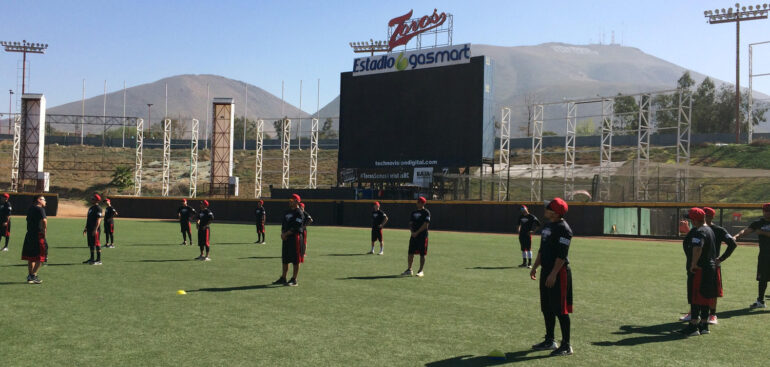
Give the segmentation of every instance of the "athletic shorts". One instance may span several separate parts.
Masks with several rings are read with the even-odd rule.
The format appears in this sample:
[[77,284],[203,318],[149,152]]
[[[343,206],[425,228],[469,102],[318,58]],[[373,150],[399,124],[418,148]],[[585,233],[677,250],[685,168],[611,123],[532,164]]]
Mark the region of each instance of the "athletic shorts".
[[11,222],[9,218],[7,225],[0,225],[0,237],[8,237],[10,236],[11,226]]
[[302,235],[294,234],[287,237],[287,239],[282,241],[282,260],[283,264],[299,264],[304,262],[304,258],[306,247],[304,240]]
[[424,236],[410,237],[409,247],[408,254],[419,254],[423,256],[427,255],[428,249],[428,236],[422,235]]
[[87,237],[87,241],[89,248],[100,248],[100,231],[97,230],[97,234],[95,237],[92,233],[92,231],[88,231],[86,237]]
[[180,221],[180,224],[181,232],[190,232],[190,222],[186,220],[182,220],[184,221]]
[[[716,304],[716,297],[711,298],[705,297],[701,294],[702,283],[703,279],[703,269],[696,269],[692,277],[692,304],[714,308]],[[717,287],[717,294],[722,291]]]
[[112,221],[105,221],[104,226],[105,233],[110,234],[114,234],[114,222]]
[[256,229],[257,233],[265,234],[265,227],[264,223],[262,223],[258,222],[257,224],[256,222]]
[[381,242],[383,238],[382,233],[382,228],[372,228],[371,233],[371,240],[372,242],[379,241]]
[[531,251],[532,244],[531,235],[527,233],[523,235],[519,235],[519,239],[521,251]]
[[204,228],[199,228],[198,231],[198,239],[199,247],[203,248],[204,247],[210,247],[210,230],[209,226]]
[[48,246],[45,238],[42,233],[30,233],[28,232],[25,237],[23,246],[21,259],[26,261],[45,262],[47,257]]
[[721,266],[717,266],[716,268],[717,272],[717,281],[718,293],[718,297],[723,297],[724,295],[724,293],[722,285],[722,277]]
[[545,284],[548,274],[541,270],[540,275],[540,289],[541,311],[545,314],[552,313],[556,315],[566,315],[573,312],[573,297],[571,269],[567,266],[563,266],[558,273],[553,288],[548,288]]
[[758,258],[757,267],[757,273],[756,280],[761,282],[765,282],[770,281],[770,255],[761,253]]

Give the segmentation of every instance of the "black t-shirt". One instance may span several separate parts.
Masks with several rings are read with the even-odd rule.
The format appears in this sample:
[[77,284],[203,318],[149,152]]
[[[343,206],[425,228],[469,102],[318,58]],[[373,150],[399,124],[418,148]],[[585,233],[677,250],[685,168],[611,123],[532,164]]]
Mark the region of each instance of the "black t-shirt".
[[259,224],[260,223],[264,222],[266,215],[266,211],[264,207],[257,207],[255,210],[256,220]]
[[372,228],[379,228],[379,226],[383,224],[387,216],[382,210],[372,211]]
[[194,209],[188,206],[183,205],[178,209],[179,219],[182,222],[189,222],[191,218],[194,218],[196,213]]
[[288,209],[284,214],[282,221],[282,226],[281,231],[284,232],[291,231],[295,234],[301,232],[303,227],[304,219],[303,213],[298,209]]
[[105,221],[112,221],[113,219],[116,215],[116,211],[112,206],[108,206],[105,210],[104,217]]
[[94,205],[88,209],[87,218],[86,228],[88,232],[92,232],[98,228],[97,223],[98,219],[102,217],[102,208],[98,205]]
[[198,221],[198,227],[199,229],[203,229],[209,226],[209,225],[214,219],[214,213],[207,208],[206,209],[202,209],[197,215]]
[[[770,222],[763,217],[756,221],[752,222],[748,227],[755,230],[770,231]],[[760,253],[766,253],[770,252],[770,237],[766,236],[759,235],[758,238]]]
[[309,225],[312,220],[312,218],[310,214],[306,211],[303,210],[302,212],[303,218],[303,222],[302,224],[303,230]]
[[[737,246],[734,239],[727,231],[727,230],[720,226],[713,224],[709,226],[712,230],[714,234],[715,238],[715,256],[720,256],[721,253],[720,261],[722,261],[729,257]],[[727,245],[727,249],[723,255],[721,252],[721,246],[723,242]]]
[[46,218],[45,208],[34,205],[29,208],[27,215],[27,232],[32,233],[40,233],[40,221]]
[[699,227],[695,227],[690,230],[683,241],[683,249],[686,255],[686,270],[689,271],[692,260],[692,253],[693,248],[698,247],[702,248],[701,254],[697,262],[698,267],[703,268],[711,267],[712,269],[715,265],[716,254],[715,245],[715,238],[714,233],[709,226],[701,226]]
[[[416,231],[420,229],[424,223],[431,223],[431,218],[430,211],[424,208],[420,210],[416,210],[412,212],[410,218],[411,230]],[[419,236],[428,236],[428,230],[426,229],[425,231],[420,233]]]
[[563,220],[558,221],[547,223],[544,227],[541,233],[541,242],[539,250],[541,258],[542,274],[549,274],[552,270],[555,264],[556,258],[564,259],[564,266],[569,265],[568,254],[572,237],[572,232],[567,222]]
[[519,235],[528,235],[531,230],[541,224],[537,218],[533,214],[529,213],[530,214],[520,216],[518,223],[520,227]]
[[12,211],[12,207],[9,201],[4,202],[6,203],[0,204],[0,222],[4,222],[8,220],[10,216]]

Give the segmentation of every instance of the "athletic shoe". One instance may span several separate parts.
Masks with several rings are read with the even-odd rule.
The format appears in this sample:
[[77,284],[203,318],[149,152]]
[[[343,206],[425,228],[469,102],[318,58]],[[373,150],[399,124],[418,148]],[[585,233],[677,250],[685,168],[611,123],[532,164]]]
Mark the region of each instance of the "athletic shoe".
[[35,275],[32,279],[32,284],[41,284],[42,282],[42,280],[41,280],[36,276]]
[[94,261],[96,262],[92,262],[91,265],[102,265],[102,262],[100,261]]
[[420,271],[416,273],[416,276],[419,277],[423,277],[424,275],[423,271]]
[[7,247],[3,247],[2,250],[3,252],[7,252],[8,250],[8,248]]
[[691,315],[692,314],[688,313],[687,314],[679,318],[679,321],[690,321],[691,319]]
[[546,339],[543,342],[532,345],[532,349],[535,350],[539,351],[546,350],[557,350],[559,347],[557,343],[555,341]]
[[282,285],[287,283],[286,279],[284,277],[280,277],[280,278],[272,283],[272,284],[277,285]]
[[180,244],[181,245],[183,246],[186,245],[186,241]]
[[527,265],[527,268],[530,269],[532,268],[532,265]]
[[93,263],[95,261],[91,259],[81,262],[84,264],[89,264],[89,265]]
[[286,283],[284,284],[287,286],[298,286],[296,279],[292,278]]
[[262,243],[260,241],[256,241],[253,243],[257,244]]
[[759,300],[756,301],[748,307],[751,309],[760,308],[766,308],[766,307],[765,303],[764,303]]
[[699,336],[700,334],[699,328],[696,324],[688,323],[686,327],[678,331],[680,333],[686,336]]
[[264,240],[260,243],[262,244],[266,244],[266,242]]
[[199,256],[195,258],[193,259],[195,260],[203,260],[204,258],[203,256]]
[[372,250],[371,250],[365,254],[374,254],[375,252],[373,248]]
[[403,276],[409,276],[413,275],[413,273],[412,269],[408,269],[401,274]]
[[211,259],[207,256],[208,257],[205,257],[201,260],[206,261],[211,261]]
[[713,315],[709,315],[708,320],[708,324],[710,324],[714,325],[718,324],[718,319],[716,315],[712,314]]
[[554,350],[550,353],[550,356],[564,356],[571,355],[573,354],[573,350],[569,344],[567,343],[563,343],[560,347]]
[[27,282],[28,284],[32,284],[33,282],[33,277],[32,275],[28,275],[27,278]]
[[381,250],[378,254],[379,255],[384,255],[384,251]]
[[700,335],[705,335],[710,333],[708,323],[700,323],[699,326],[698,325]]
[[523,268],[528,266],[525,264],[520,264],[518,267]]

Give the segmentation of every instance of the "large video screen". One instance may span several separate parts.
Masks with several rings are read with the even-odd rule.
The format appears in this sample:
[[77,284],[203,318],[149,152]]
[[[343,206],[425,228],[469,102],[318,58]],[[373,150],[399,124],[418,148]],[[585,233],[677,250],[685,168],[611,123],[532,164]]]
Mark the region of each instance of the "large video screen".
[[[341,91],[339,133],[339,172],[357,170],[359,178],[371,178],[411,180],[411,174],[416,167],[432,167],[436,169],[476,166],[480,166],[483,158],[492,158],[494,151],[494,118],[491,112],[491,68],[486,57],[473,57],[469,63],[424,69],[398,71],[378,74],[354,76],[351,72],[341,73]],[[391,173],[387,176],[372,174],[373,172]]]

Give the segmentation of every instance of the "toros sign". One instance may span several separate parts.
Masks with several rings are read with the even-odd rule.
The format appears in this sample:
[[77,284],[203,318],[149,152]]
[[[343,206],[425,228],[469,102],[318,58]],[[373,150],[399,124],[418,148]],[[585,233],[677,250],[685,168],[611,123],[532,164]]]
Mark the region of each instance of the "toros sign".
[[401,16],[391,19],[388,24],[389,27],[395,27],[388,43],[388,51],[392,51],[396,46],[405,45],[414,37],[421,33],[440,27],[447,19],[447,14],[443,12],[438,14],[436,8],[432,14],[424,16],[419,19],[415,19],[410,22],[409,21],[413,13],[413,9]]

